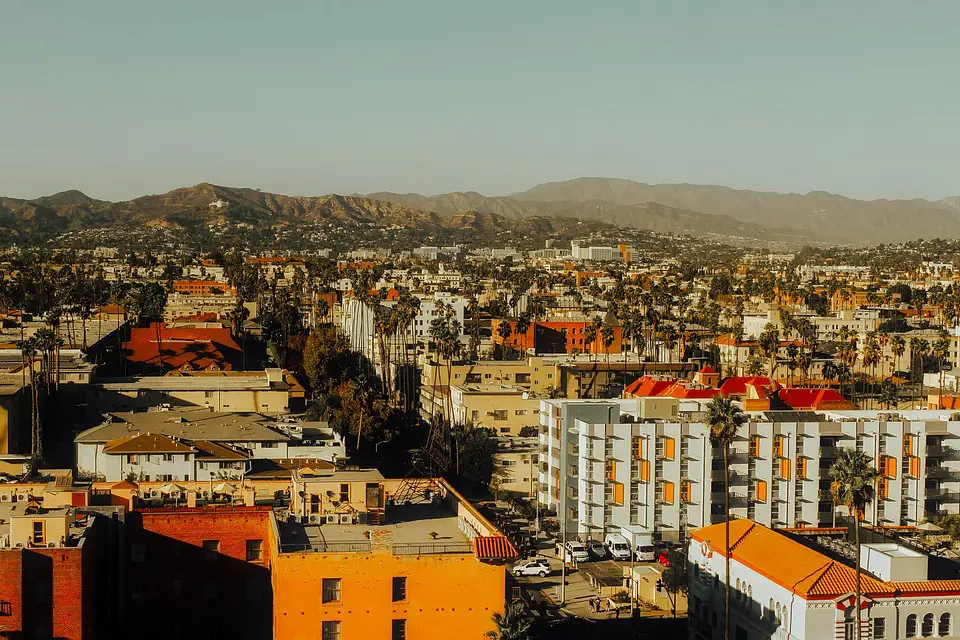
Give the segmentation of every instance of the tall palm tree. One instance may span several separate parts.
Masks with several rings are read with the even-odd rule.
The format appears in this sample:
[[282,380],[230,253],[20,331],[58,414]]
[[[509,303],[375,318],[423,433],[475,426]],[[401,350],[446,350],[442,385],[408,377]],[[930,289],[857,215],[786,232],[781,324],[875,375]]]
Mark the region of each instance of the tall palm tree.
[[856,580],[856,597],[855,606],[857,635],[859,636],[861,628],[861,612],[860,608],[861,596],[860,535],[860,522],[864,515],[868,505],[872,502],[875,496],[875,483],[879,475],[878,470],[873,466],[871,457],[862,452],[845,449],[829,469],[829,476],[831,480],[831,491],[835,503],[845,505],[854,519],[854,534],[856,549],[855,558]]
[[740,406],[728,398],[717,396],[708,404],[708,417],[707,422],[710,428],[710,441],[713,446],[722,448],[724,469],[724,506],[725,528],[725,601],[724,634],[725,640],[729,640],[730,634],[730,507],[729,455],[730,447],[734,440],[739,427],[745,423],[747,419]]
[[532,640],[533,636],[532,628],[534,620],[525,604],[521,602],[508,603],[503,614],[494,613],[493,620],[496,630],[487,632],[484,636],[490,640]]
[[[890,338],[891,351],[894,357],[894,372],[899,368],[899,362],[905,351],[906,347],[906,342],[901,335],[895,335]],[[893,377],[893,372],[891,372],[891,377]]]
[[941,330],[939,337],[931,344],[931,356],[936,360],[938,373],[938,409],[943,407],[944,366],[949,355],[950,347],[950,340],[945,330]]

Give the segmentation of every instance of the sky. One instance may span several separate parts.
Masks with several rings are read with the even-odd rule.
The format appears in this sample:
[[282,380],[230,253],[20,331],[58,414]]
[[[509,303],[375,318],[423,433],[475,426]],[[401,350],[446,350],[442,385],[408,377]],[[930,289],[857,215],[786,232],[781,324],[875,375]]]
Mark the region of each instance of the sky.
[[778,192],[824,190],[860,198],[938,198],[960,194],[960,37],[960,3],[955,0],[803,0],[595,0],[313,0],[302,2],[165,0],[161,2],[0,0],[0,195],[33,198],[74,187],[102,199],[126,199],[205,181],[296,195],[385,191],[432,193],[473,190],[500,196],[542,183],[582,176],[622,177],[649,183],[686,181]]

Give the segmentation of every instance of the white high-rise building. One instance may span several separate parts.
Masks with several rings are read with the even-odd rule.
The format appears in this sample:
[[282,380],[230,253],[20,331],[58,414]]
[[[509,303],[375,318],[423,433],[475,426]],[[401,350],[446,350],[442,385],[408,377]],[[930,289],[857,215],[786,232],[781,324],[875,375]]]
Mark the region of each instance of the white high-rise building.
[[878,498],[869,506],[865,520],[878,526],[915,525],[926,517],[960,512],[960,419],[950,411],[757,412],[749,414],[750,421],[741,427],[725,468],[722,452],[711,446],[703,412],[680,412],[677,400],[669,398],[643,398],[626,400],[541,400],[539,500],[565,520],[566,535],[597,536],[626,526],[644,529],[663,539],[678,539],[690,530],[723,520],[724,470],[729,467],[732,515],[773,527],[830,526],[834,521],[834,509],[829,492],[828,469],[842,449],[862,450],[872,457],[882,474],[876,488]]

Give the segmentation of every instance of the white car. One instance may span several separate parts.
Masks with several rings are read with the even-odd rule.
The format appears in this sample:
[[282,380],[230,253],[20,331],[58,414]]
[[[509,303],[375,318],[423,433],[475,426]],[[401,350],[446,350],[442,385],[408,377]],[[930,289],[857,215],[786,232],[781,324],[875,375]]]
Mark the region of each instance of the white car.
[[589,555],[585,546],[577,541],[569,541],[565,543],[567,562],[574,561],[580,563],[589,561]]
[[547,560],[537,559],[521,563],[517,565],[512,569],[515,576],[525,576],[535,575],[541,577],[545,577],[551,573],[551,569]]

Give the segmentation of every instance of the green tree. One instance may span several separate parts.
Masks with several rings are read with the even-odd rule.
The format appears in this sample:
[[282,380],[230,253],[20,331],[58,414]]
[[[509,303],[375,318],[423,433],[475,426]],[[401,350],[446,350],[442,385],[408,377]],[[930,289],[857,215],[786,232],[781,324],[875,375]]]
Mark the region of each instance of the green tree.
[[486,638],[490,640],[534,640],[533,629],[534,618],[525,604],[520,602],[506,604],[504,613],[493,613],[493,621],[496,629],[485,634]]
[[[853,519],[855,549],[860,549],[860,521],[864,516],[868,505],[873,501],[875,494],[875,483],[879,475],[878,470],[873,466],[871,457],[862,452],[845,449],[829,469],[830,487],[835,503],[845,505]],[[856,601],[854,605],[856,616],[856,629],[861,629],[861,612],[860,605],[862,589],[861,582],[862,575],[859,551],[855,556],[856,584]]]
[[470,424],[458,424],[453,427],[452,434],[454,441],[455,461],[455,472],[458,478],[475,488],[486,488],[497,476],[497,468],[495,462],[495,458],[498,448],[495,432],[491,429]]
[[350,350],[349,339],[336,327],[325,325],[315,329],[310,333],[304,349],[303,362],[304,371],[309,381],[314,394],[327,393],[353,373],[352,362],[356,360]]
[[688,591],[689,580],[687,550],[688,546],[684,545],[678,548],[670,550],[667,555],[668,565],[664,570],[661,578],[663,586],[670,598],[674,617],[676,617],[678,595],[686,595]]
[[734,403],[731,399],[721,396],[717,396],[708,404],[708,416],[707,420],[710,430],[710,440],[712,445],[721,449],[723,457],[724,475],[725,560],[725,594],[724,639],[729,640],[730,634],[730,565],[729,561],[730,537],[730,493],[729,460],[730,447],[734,441],[738,428],[745,423],[747,419],[740,406]]

